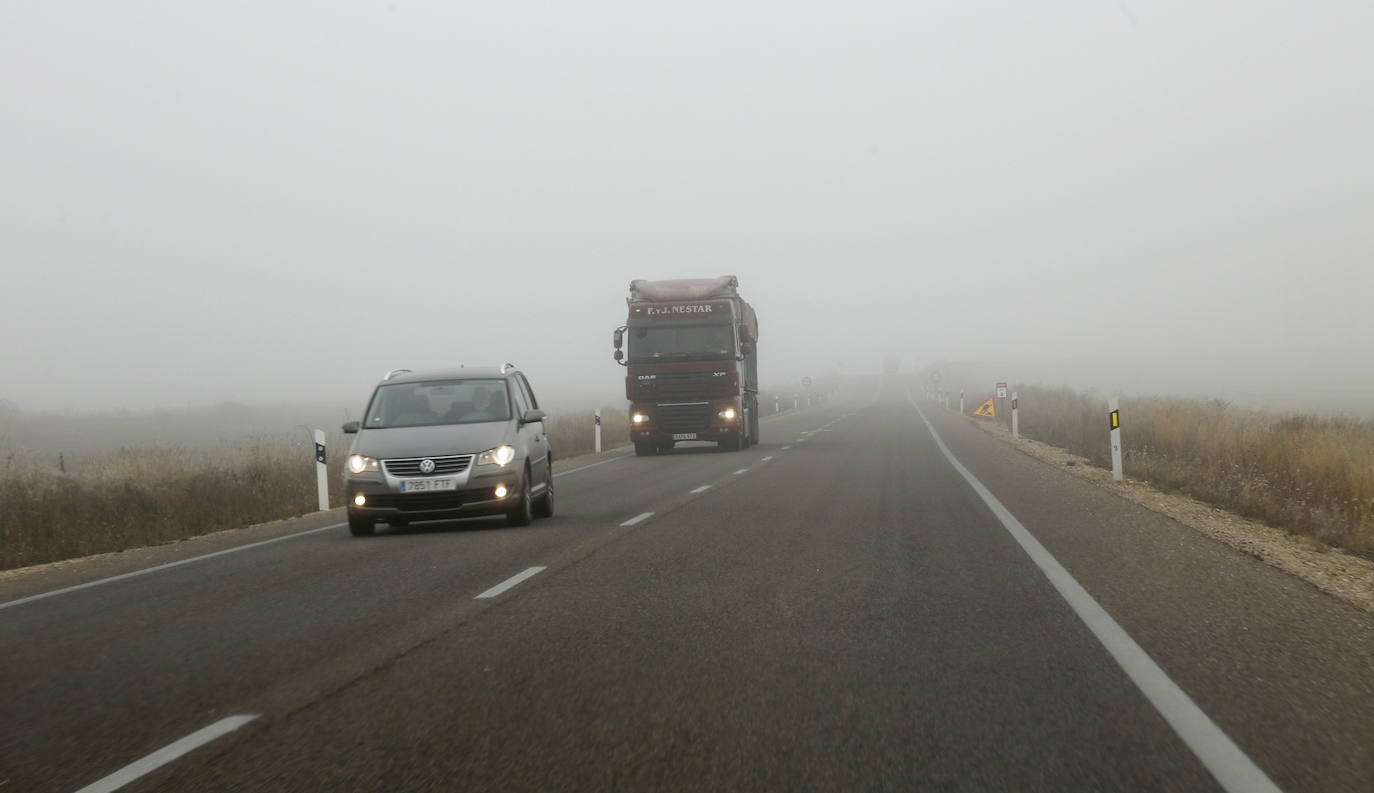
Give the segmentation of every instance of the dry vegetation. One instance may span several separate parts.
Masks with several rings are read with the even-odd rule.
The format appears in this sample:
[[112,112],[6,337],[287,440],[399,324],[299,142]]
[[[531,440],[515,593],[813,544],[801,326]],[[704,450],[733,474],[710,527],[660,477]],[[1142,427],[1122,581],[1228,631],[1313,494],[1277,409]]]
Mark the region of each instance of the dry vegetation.
[[[1374,421],[1345,417],[1270,413],[1233,407],[1222,401],[1153,397],[1121,400],[1125,475],[1199,499],[1301,535],[1369,557],[1374,557]],[[1020,386],[1020,428],[1024,435],[1084,456],[1099,466],[1109,466],[1105,397],[1063,388]]]
[[[303,514],[317,509],[313,447],[305,431],[289,427],[280,434],[194,445],[199,437],[177,445],[132,445],[110,451],[84,449],[64,436],[60,448],[77,449],[63,454],[49,449],[44,452],[0,450],[0,570],[160,543]],[[592,412],[552,417],[547,429],[558,459],[592,452],[594,445]],[[42,438],[58,420],[52,416],[10,416],[5,423],[10,436]],[[119,426],[121,416],[109,415],[110,426],[86,416],[76,420],[103,438],[129,437],[150,420],[145,416],[133,416],[134,427]],[[603,409],[603,445],[607,450],[628,442],[626,410]],[[332,506],[341,506],[341,465],[350,440],[335,433],[329,437]]]

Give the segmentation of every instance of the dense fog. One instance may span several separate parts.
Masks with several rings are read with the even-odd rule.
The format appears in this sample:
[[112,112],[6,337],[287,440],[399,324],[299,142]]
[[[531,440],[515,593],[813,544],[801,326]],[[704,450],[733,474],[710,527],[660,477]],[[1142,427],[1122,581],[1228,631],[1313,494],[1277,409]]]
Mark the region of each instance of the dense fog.
[[409,2],[180,4],[13,3],[0,12],[0,372],[0,397],[29,410],[168,408],[221,402],[359,405],[381,372],[393,367],[517,361],[548,396],[568,404],[612,404],[624,395],[610,345],[630,279],[733,275],[759,315],[762,381],[779,385],[826,372],[873,372],[892,354],[909,370],[943,362],[979,363],[1008,377],[1093,387],[1353,405],[1374,399],[1374,179],[1373,6],[1356,2],[1038,2],[579,4]]

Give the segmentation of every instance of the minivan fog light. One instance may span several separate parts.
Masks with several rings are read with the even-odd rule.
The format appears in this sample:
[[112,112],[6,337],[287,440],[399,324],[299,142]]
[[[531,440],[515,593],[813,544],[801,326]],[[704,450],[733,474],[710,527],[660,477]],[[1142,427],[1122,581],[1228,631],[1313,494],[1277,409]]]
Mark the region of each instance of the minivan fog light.
[[354,504],[358,506],[363,506],[366,502],[366,498],[364,494],[358,493],[360,494],[355,495]]
[[498,485],[495,489],[495,496],[498,498],[505,498],[508,493],[506,486],[502,485]]

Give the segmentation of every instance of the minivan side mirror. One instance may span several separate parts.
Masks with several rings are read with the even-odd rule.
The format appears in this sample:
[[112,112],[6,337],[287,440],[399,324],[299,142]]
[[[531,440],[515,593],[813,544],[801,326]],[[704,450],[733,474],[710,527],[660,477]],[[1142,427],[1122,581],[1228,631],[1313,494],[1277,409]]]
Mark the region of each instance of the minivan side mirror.
[[342,425],[342,431],[346,434],[356,434],[359,430],[361,424],[357,421],[349,421]]
[[522,424],[528,423],[541,422],[545,419],[546,414],[543,410],[537,409],[526,410],[521,419]]

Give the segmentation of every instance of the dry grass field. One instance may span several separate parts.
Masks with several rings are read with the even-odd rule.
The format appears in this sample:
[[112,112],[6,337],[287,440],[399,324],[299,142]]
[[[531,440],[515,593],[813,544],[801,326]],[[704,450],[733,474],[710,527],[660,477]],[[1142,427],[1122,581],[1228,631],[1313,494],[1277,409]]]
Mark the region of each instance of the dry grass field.
[[[305,424],[331,426],[328,408],[267,409],[226,404],[207,410],[65,415],[9,412],[0,417],[0,570],[166,542],[311,512],[317,508],[313,447]],[[593,410],[551,416],[547,430],[558,460],[594,451]],[[627,405],[602,408],[603,449],[628,445]],[[341,467],[350,439],[334,430],[328,437],[332,506],[341,506]],[[761,413],[773,413],[772,393],[761,397]]]
[[[1179,492],[1300,535],[1374,559],[1374,420],[1335,416],[1275,413],[1234,407],[1223,401],[1158,397],[1121,398],[1124,473],[1129,477],[1149,482],[1165,490]],[[1024,435],[1079,454],[1104,467],[1110,466],[1105,396],[1059,388],[1020,385],[1020,428]]]

